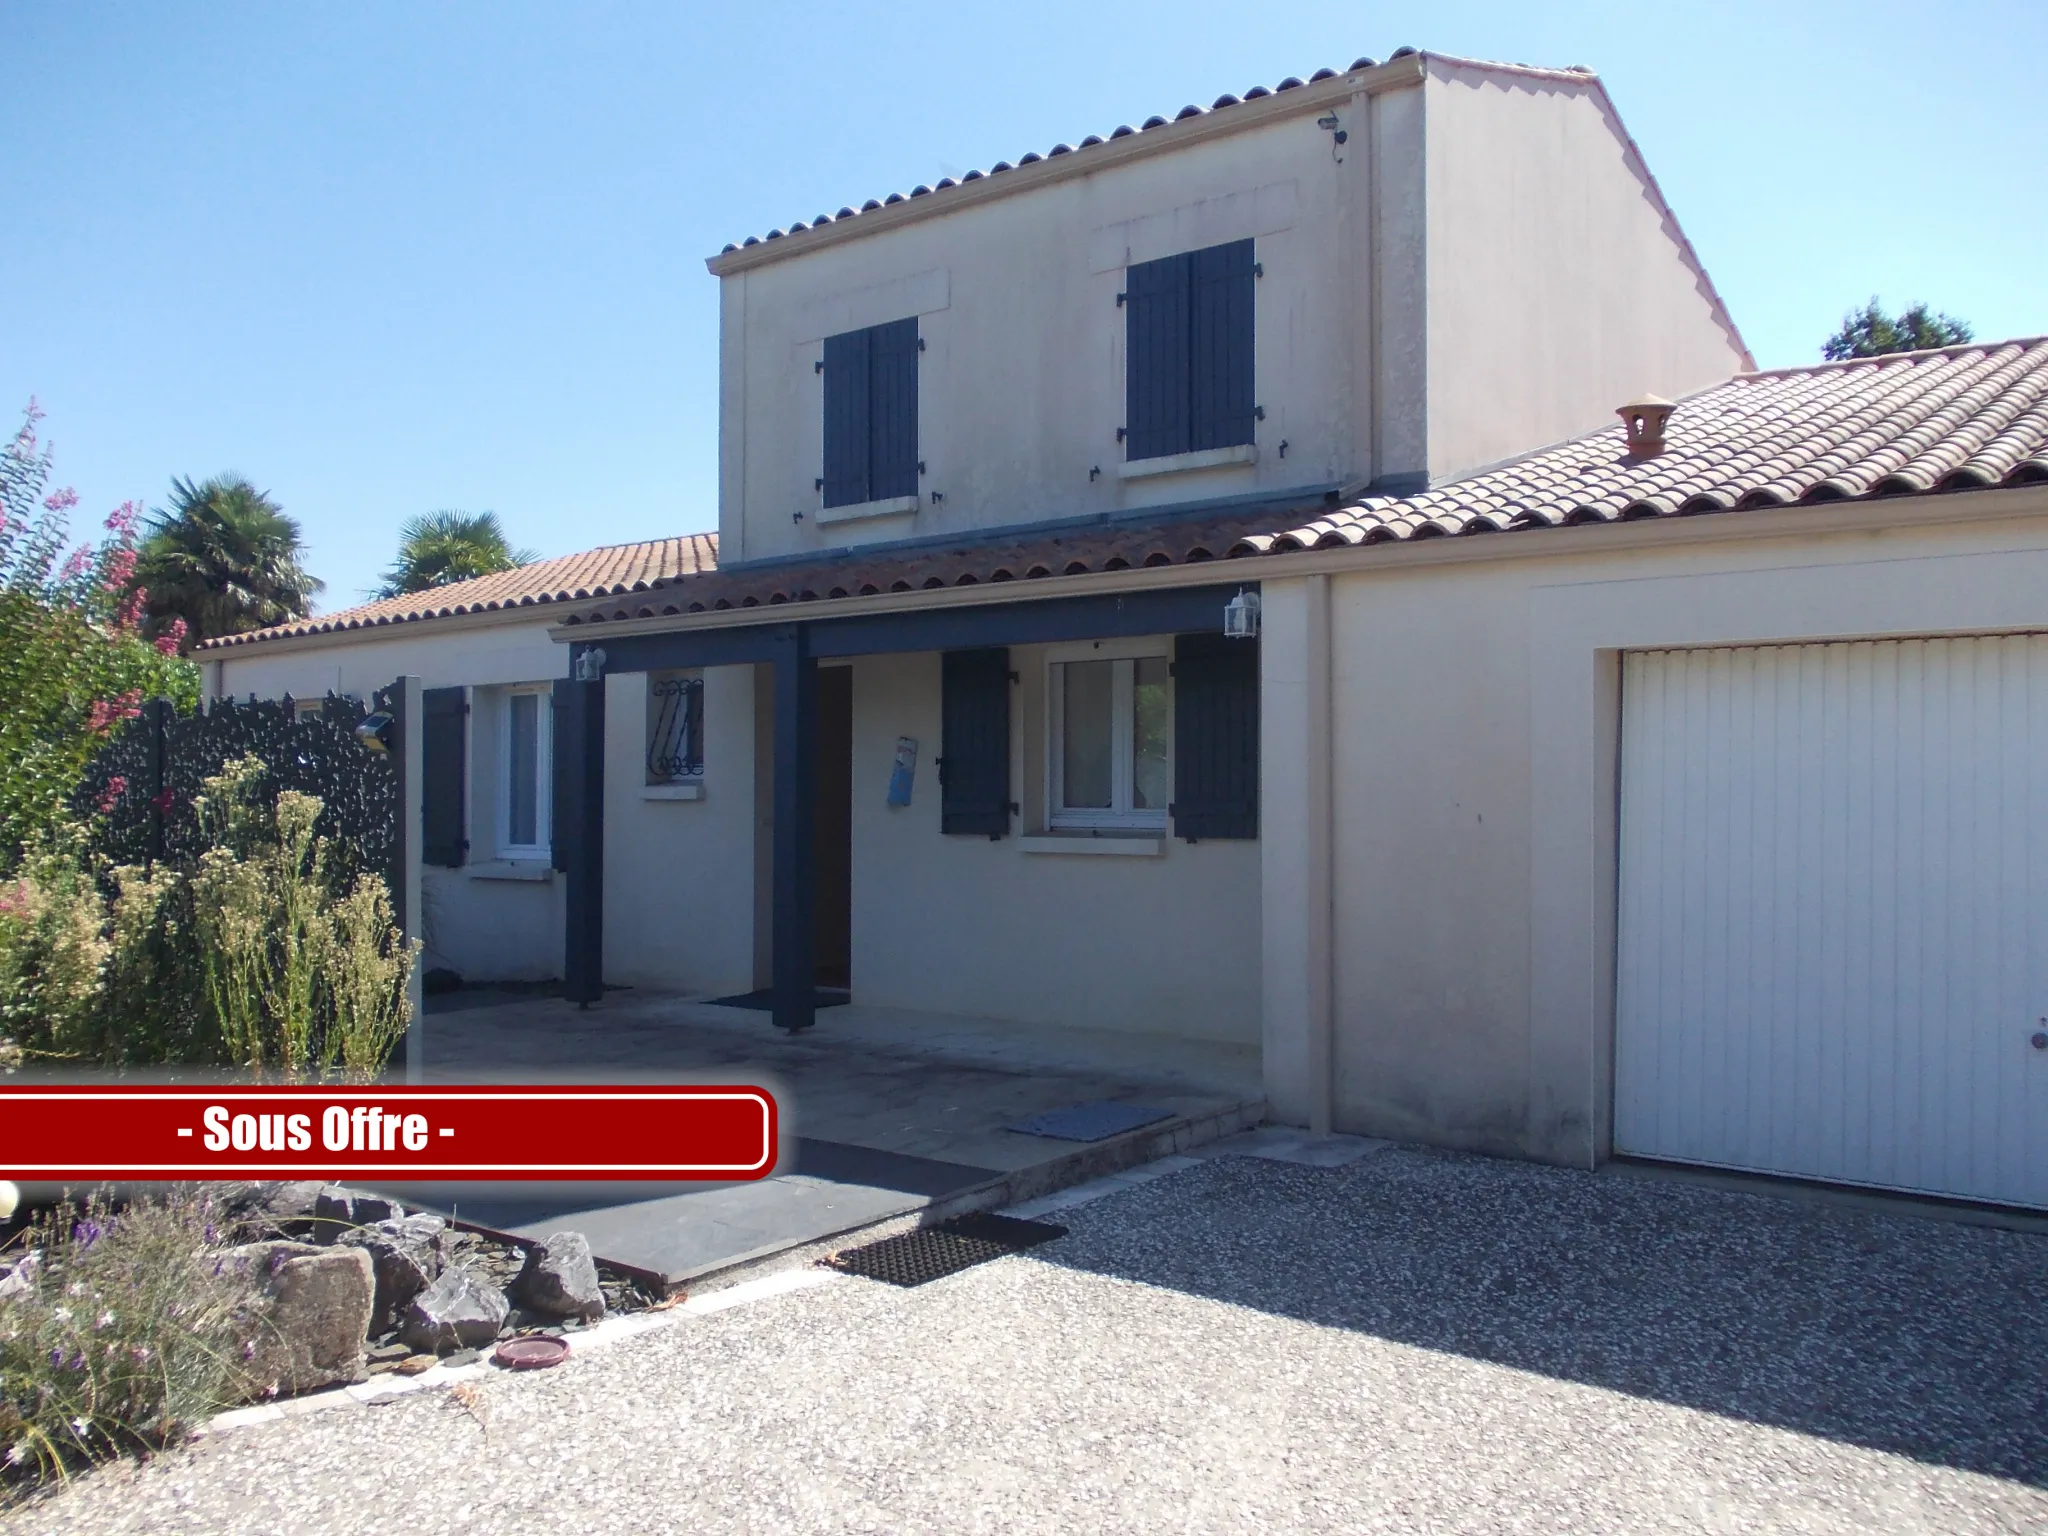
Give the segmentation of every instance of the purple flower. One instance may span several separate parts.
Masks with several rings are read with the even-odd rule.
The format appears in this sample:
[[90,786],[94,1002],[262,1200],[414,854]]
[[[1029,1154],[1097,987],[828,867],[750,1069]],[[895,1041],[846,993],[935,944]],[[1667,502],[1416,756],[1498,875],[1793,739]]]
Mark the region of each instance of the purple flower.
[[61,1369],[64,1362],[64,1350],[59,1346],[50,1350],[50,1362],[53,1369]]
[[[88,1218],[75,1223],[71,1237],[80,1249],[89,1248],[105,1234],[107,1226],[95,1220]],[[125,790],[125,781],[122,786]]]

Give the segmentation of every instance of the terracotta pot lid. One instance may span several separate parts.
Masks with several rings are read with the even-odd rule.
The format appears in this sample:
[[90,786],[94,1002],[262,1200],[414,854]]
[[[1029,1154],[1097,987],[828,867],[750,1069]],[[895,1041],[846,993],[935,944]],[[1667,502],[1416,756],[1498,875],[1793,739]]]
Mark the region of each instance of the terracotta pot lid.
[[495,1350],[494,1359],[499,1365],[512,1369],[535,1369],[555,1366],[567,1358],[570,1348],[565,1339],[540,1335],[516,1338],[500,1343]]

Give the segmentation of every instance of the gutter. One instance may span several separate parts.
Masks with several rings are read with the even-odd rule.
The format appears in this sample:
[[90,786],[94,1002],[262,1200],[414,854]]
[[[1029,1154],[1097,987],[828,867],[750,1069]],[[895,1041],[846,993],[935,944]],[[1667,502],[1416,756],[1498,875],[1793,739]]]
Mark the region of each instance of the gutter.
[[[1371,573],[1504,560],[1554,558],[1801,538],[1819,535],[1962,526],[2048,513],[2048,483],[1793,506],[1410,540],[1027,580],[779,604],[625,620],[557,622],[548,631],[555,642],[601,644],[604,636],[754,627],[871,614],[968,608],[1068,596],[1238,582],[1253,587],[1264,581],[1324,574]],[[688,577],[652,592],[688,595]]]

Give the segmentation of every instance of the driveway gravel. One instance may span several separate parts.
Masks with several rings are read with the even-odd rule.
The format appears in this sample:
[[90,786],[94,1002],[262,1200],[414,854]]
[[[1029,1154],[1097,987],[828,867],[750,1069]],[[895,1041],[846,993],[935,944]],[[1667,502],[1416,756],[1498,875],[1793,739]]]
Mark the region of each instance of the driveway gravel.
[[544,1373],[484,1379],[467,1405],[444,1391],[218,1434],[183,1452],[102,1470],[0,1521],[4,1532],[602,1532],[1413,1531],[2038,1531],[2048,1527],[2048,1237],[1639,1178],[1608,1177],[1402,1148],[1330,1169],[1224,1156],[1052,1216],[1072,1231],[1062,1240],[908,1291],[851,1278],[696,1317]]

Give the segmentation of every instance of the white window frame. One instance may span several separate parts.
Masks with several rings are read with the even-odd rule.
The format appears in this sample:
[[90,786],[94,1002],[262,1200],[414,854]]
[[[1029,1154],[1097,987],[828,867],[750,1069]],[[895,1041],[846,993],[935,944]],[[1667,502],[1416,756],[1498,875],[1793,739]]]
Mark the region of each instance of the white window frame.
[[1052,830],[1163,832],[1169,823],[1166,808],[1133,808],[1135,772],[1134,729],[1134,667],[1118,667],[1113,673],[1111,714],[1111,807],[1106,809],[1064,808],[1064,666],[1070,662],[1164,660],[1169,663],[1167,761],[1168,784],[1173,782],[1171,642],[1161,638],[1088,642],[1050,647],[1046,654],[1046,824]]
[[[497,842],[499,857],[507,861],[552,861],[552,686],[544,683],[509,687],[501,695],[499,717]],[[527,845],[512,841],[512,699],[524,695],[536,696],[535,791],[536,797],[535,818],[536,842]]]

